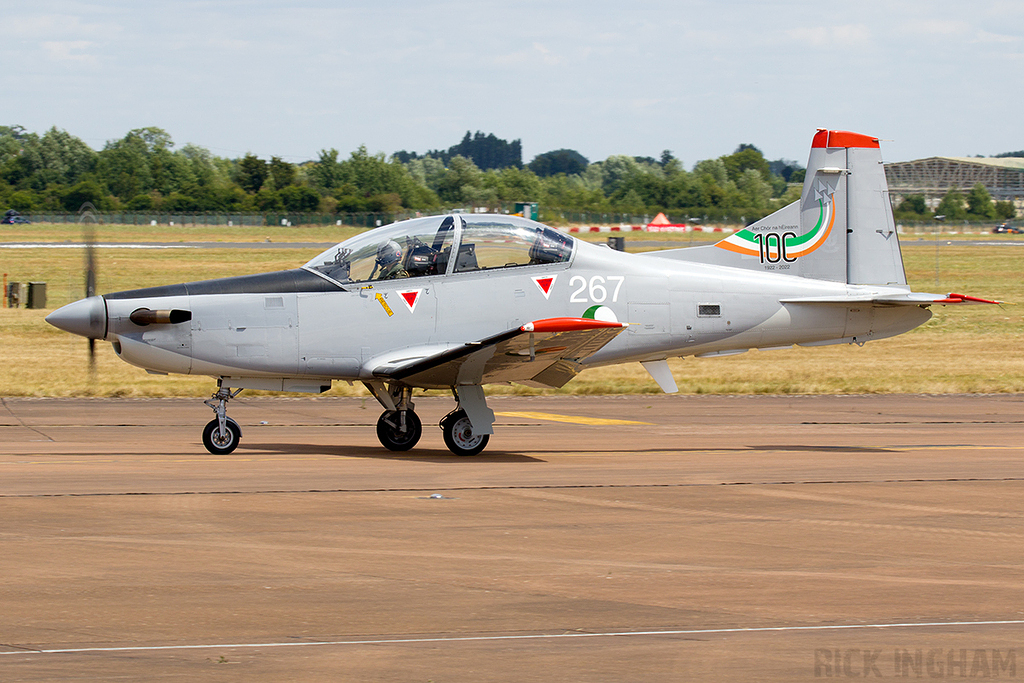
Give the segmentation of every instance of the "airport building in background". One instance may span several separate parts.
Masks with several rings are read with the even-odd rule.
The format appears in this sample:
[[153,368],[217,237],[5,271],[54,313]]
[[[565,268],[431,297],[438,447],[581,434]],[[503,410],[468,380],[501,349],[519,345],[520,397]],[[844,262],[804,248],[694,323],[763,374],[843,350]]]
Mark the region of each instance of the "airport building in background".
[[950,189],[957,189],[965,194],[979,182],[987,189],[994,201],[1013,201],[1019,211],[1024,207],[1024,158],[954,157],[941,156],[912,161],[885,164],[885,174],[893,203],[897,206],[904,197],[912,195],[923,195],[929,207],[934,208]]

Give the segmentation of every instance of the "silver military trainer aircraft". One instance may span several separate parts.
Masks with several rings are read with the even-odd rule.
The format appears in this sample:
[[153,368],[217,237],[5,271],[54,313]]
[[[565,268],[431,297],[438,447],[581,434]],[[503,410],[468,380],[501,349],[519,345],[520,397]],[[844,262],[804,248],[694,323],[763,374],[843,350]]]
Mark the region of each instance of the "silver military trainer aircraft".
[[586,367],[639,361],[666,393],[678,390],[665,359],[680,356],[722,356],[757,348],[862,343],[903,333],[929,320],[933,304],[999,303],[962,295],[913,293],[907,285],[877,139],[851,132],[820,130],[814,135],[801,199],[713,245],[631,254],[579,241],[539,223],[513,216],[456,214],[413,219],[372,230],[334,246],[298,269],[89,296],[51,313],[45,320],[58,328],[96,340],[110,341],[119,358],[154,373],[202,374],[216,378],[217,390],[206,403],[216,412],[201,436],[206,449],[217,455],[234,451],[242,435],[239,425],[226,414],[227,401],[244,389],[320,393],[337,381],[362,382],[385,410],[376,424],[379,441],[394,452],[412,449],[423,432],[413,404],[413,389],[450,389],[458,405],[440,423],[446,446],[457,455],[475,455],[485,448],[494,422],[482,385],[508,381],[539,387],[561,387]]

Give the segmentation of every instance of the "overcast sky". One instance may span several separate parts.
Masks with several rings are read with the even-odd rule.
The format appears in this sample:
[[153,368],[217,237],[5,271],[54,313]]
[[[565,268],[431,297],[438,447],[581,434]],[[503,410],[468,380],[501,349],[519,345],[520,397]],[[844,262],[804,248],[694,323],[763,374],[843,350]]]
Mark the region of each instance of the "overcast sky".
[[252,153],[300,162],[332,146],[345,156],[362,144],[371,152],[424,151],[452,146],[470,129],[522,141],[524,163],[546,151],[571,147],[595,162],[615,153],[657,157],[668,148],[687,165],[732,152],[740,142],[757,145],[769,159],[786,158],[804,163],[816,127],[852,130],[882,138],[884,159],[898,161],[937,155],[985,155],[1024,149],[1024,1],[862,0],[858,2],[643,0],[485,0],[205,1],[201,2],[0,0],[0,122],[41,133],[56,125],[97,148],[137,127],[165,128],[178,146],[192,142],[228,158]]

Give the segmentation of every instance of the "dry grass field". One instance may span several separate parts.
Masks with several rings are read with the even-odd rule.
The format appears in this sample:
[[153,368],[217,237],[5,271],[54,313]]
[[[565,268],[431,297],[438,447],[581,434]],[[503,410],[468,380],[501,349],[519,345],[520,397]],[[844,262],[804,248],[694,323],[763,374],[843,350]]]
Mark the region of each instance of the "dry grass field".
[[[1024,391],[1024,355],[1019,347],[1024,335],[1024,306],[1002,306],[933,307],[933,320],[905,335],[864,345],[761,351],[717,359],[678,359],[670,362],[682,393],[991,393]],[[108,344],[99,343],[95,375],[88,373],[85,340],[52,328],[42,320],[49,311],[83,296],[83,250],[74,248],[0,249],[0,269],[11,281],[47,281],[48,310],[0,309],[0,349],[5,367],[0,375],[0,396],[204,396],[213,392],[214,382],[208,377],[154,376],[118,360]],[[104,292],[297,267],[317,254],[318,249],[197,249],[184,247],[165,249],[98,248],[99,292]],[[915,290],[946,293],[951,291],[1014,302],[1024,301],[1024,247],[963,245],[959,239],[909,236],[903,239],[903,253],[909,280]],[[238,228],[143,226],[97,226],[98,243],[214,241],[239,242],[334,242],[353,234],[353,229]],[[659,389],[637,363],[586,371],[561,390],[544,392],[519,386],[488,386],[489,394],[516,393],[659,393]],[[75,226],[14,226],[0,235],[2,242],[75,242],[80,238]],[[629,241],[662,240],[682,245],[710,239],[709,235],[626,235]],[[330,394],[363,395],[365,390],[338,382]],[[607,235],[589,235],[592,241],[604,241]]]

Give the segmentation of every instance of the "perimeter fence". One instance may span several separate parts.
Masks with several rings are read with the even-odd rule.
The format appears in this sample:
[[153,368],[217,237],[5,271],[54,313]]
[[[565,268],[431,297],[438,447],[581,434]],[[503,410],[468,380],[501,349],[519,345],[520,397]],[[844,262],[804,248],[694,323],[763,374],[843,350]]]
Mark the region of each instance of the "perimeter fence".
[[21,215],[34,223],[76,224],[88,221],[106,224],[133,225],[225,226],[256,227],[271,225],[308,226],[340,225],[370,228],[388,224],[395,221],[416,216],[417,212],[385,213],[360,213],[338,214],[314,213],[229,213],[203,212],[109,212],[69,213],[34,212]]
[[[41,212],[23,213],[23,217],[35,223],[75,224],[86,220],[106,224],[131,225],[158,225],[247,227],[278,226],[321,226],[334,225],[352,227],[372,228],[423,215],[440,214],[448,212],[465,213],[510,213],[501,209],[439,209],[426,212],[408,211],[388,213],[253,213],[195,212],[102,212],[92,211],[86,214],[67,212]],[[563,211],[558,209],[543,209],[540,217],[542,221],[557,224],[646,225],[653,218],[653,214]],[[689,217],[688,222],[700,222]]]
[[[129,225],[256,227],[269,226],[326,226],[333,225],[368,229],[415,217],[448,212],[467,213],[484,211],[463,209],[440,209],[430,212],[407,211],[391,213],[348,213],[340,214],[318,213],[130,212],[90,212],[86,214],[67,212],[34,212],[21,215],[34,223],[76,224],[88,221],[104,224]],[[555,226],[578,225],[609,226],[646,226],[655,218],[653,214],[575,211],[541,207],[540,221]],[[896,220],[900,233],[931,234],[991,234],[1000,221],[912,221]],[[745,216],[728,216],[698,215],[683,213],[666,213],[669,224],[694,226],[741,227],[753,221]]]
[[[897,229],[900,233],[925,234],[992,234],[997,226],[1008,225],[1003,221],[947,221],[943,222],[933,221],[906,221],[896,220]],[[1009,224],[1020,227],[1016,222],[1010,222]]]

